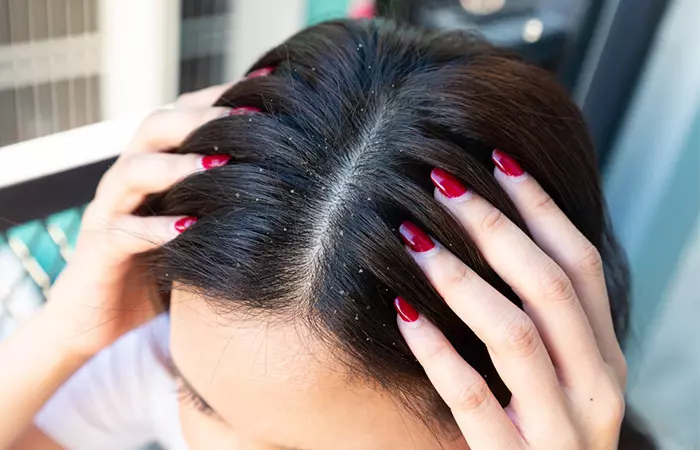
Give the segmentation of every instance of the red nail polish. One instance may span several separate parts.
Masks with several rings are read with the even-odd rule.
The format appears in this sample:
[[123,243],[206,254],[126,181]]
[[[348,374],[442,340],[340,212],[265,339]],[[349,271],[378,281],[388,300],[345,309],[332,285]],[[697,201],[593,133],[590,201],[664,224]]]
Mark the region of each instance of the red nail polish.
[[448,172],[439,168],[434,168],[431,172],[431,180],[438,190],[447,198],[456,198],[466,194],[468,190],[458,179]]
[[376,17],[376,11],[373,1],[369,1],[359,5],[349,11],[348,16],[353,19],[361,19],[365,18],[370,19]]
[[422,230],[416,225],[409,221],[405,221],[399,226],[399,231],[404,242],[409,248],[415,252],[425,252],[433,249],[435,245],[431,238]]
[[492,154],[492,159],[495,164],[499,169],[502,172],[509,176],[514,177],[522,176],[525,172],[517,162],[511,157],[503,152],[499,150],[494,150]]
[[208,155],[203,157],[200,161],[202,168],[206,169],[210,169],[223,166],[229,161],[230,161],[231,157],[227,155]]
[[261,112],[261,109],[256,107],[244,106],[240,106],[242,107],[237,107],[230,110],[228,114],[228,116],[244,115],[244,114],[255,113]]
[[174,223],[174,229],[180,233],[181,233],[188,229],[189,228],[199,220],[195,217],[190,216],[188,217],[184,217],[178,220]]
[[407,302],[401,297],[396,297],[394,301],[394,307],[398,314],[404,322],[412,323],[418,320],[420,316],[418,312]]
[[265,76],[269,75],[274,72],[275,68],[273,67],[263,67],[265,68],[258,69],[251,72],[247,74],[246,78],[253,78]]

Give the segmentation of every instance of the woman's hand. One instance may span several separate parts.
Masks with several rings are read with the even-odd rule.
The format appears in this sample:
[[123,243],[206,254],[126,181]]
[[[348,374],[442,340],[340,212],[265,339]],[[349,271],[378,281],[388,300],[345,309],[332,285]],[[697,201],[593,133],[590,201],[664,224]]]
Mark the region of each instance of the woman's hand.
[[176,236],[194,222],[195,218],[181,217],[138,217],[132,214],[147,195],[165,190],[183,178],[197,171],[216,167],[226,163],[227,158],[222,156],[178,155],[163,152],[178,146],[189,133],[206,122],[230,113],[230,109],[208,107],[230,86],[218,86],[181,97],[172,109],[162,109],[149,116],[142,124],[126,149],[100,182],[95,198],[86,209],[76,250],[73,258],[52,288],[47,305],[0,344],[0,418],[0,448],[58,448],[56,444],[30,424],[36,413],[58,388],[95,353],[109,345],[122,335],[152,317],[155,311],[151,299],[156,294],[155,286],[147,276],[148,271],[134,264],[135,255],[161,245]]
[[123,334],[152,318],[155,313],[153,300],[158,294],[146,268],[134,265],[135,255],[155,248],[172,239],[196,221],[194,217],[139,217],[132,214],[147,195],[163,191],[194,172],[223,165],[229,160],[227,156],[179,155],[163,152],[178,146],[195,129],[207,122],[229,114],[230,109],[209,107],[228,86],[219,86],[181,97],[171,109],[160,109],[149,116],[141,125],[125,150],[99,183],[95,198],[86,208],[74,256],[51,290],[47,309],[51,314],[60,316],[71,348],[85,354],[92,354],[109,345]]
[[614,332],[601,259],[595,247],[581,234],[537,183],[504,153],[495,150],[493,157],[496,164],[495,177],[514,202],[533,236],[532,240],[492,205],[469,191],[454,177],[438,168],[432,172],[436,199],[452,212],[475,242],[490,265],[513,289],[523,301],[524,312],[479,277],[466,265],[413,224],[403,223],[401,233],[411,253],[438,292],[456,313],[486,344],[496,369],[512,393],[511,403],[504,411],[481,376],[460,357],[439,330],[399,297],[395,302],[399,315],[399,326],[408,344],[439,393],[452,410],[457,423],[471,448],[475,450],[502,449],[615,449],[617,445],[625,407],[623,395],[626,381],[626,364]]

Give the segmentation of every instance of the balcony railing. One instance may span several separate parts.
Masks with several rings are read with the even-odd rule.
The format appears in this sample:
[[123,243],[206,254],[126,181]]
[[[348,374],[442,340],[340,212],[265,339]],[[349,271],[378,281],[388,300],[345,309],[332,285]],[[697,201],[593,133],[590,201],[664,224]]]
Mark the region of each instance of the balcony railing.
[[138,115],[127,119],[104,122],[0,148],[0,339],[42,304],[50,286],[70,258],[78,232],[83,206],[91,199],[99,179],[129,140],[144,115]]

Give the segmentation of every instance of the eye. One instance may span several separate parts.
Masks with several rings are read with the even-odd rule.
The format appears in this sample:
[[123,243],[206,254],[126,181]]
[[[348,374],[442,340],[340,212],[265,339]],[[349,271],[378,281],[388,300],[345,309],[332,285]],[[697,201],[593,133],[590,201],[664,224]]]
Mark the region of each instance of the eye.
[[183,401],[189,404],[202,413],[208,416],[216,415],[213,409],[204,399],[191,389],[189,385],[181,377],[177,377],[177,386],[178,399]]

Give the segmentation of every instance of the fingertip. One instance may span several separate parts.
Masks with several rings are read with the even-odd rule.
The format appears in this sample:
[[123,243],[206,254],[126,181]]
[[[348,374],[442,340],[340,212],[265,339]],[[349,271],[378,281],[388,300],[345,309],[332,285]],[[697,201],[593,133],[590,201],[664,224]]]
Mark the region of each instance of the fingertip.
[[214,120],[231,116],[231,114],[233,110],[233,108],[225,107],[212,107],[212,111],[211,115],[210,120]]
[[400,316],[404,320],[410,323],[419,320],[420,315],[406,300],[399,296],[397,296],[394,300],[393,304],[396,311]]
[[466,202],[472,199],[474,195],[473,191],[469,190],[459,197],[455,197],[451,198],[442,193],[439,188],[434,188],[434,196],[435,200],[447,207],[450,208],[453,206]]
[[499,149],[495,149],[492,153],[492,160],[494,164],[494,175],[497,180],[503,183],[521,183],[530,177],[527,172],[523,170],[519,163],[512,157]]
[[224,166],[232,159],[231,156],[222,154],[215,154],[211,155],[203,155],[198,157],[196,165],[198,170],[208,170]]
[[193,226],[198,220],[198,218],[193,216],[184,216],[174,221],[172,227],[177,234],[177,235],[181,234]]

